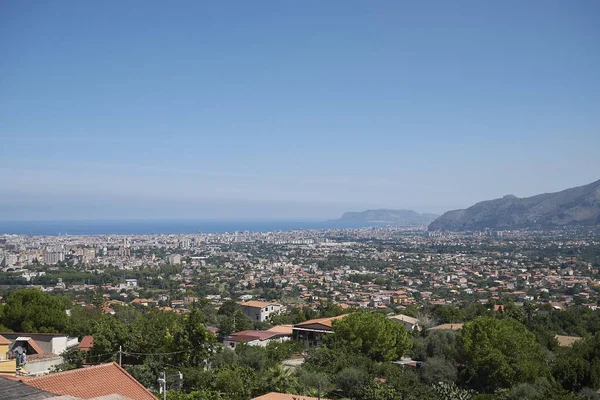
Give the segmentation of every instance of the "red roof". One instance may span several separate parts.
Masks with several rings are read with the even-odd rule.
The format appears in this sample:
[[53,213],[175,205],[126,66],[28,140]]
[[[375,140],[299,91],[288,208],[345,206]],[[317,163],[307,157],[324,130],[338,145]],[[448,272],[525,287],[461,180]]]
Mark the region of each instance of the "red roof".
[[265,340],[280,334],[276,332],[264,331],[259,331],[247,330],[231,334],[226,340],[230,341],[239,342],[246,342],[256,340]]
[[331,328],[332,326],[332,321],[336,320],[341,319],[347,316],[349,314],[343,314],[335,317],[323,318],[314,319],[305,321],[301,323],[295,324],[294,327],[301,327],[309,325],[318,324]]
[[20,380],[24,383],[36,388],[60,395],[76,397],[86,399],[116,394],[135,400],[157,400],[148,390],[117,364],[113,362],[85,368],[78,369],[37,377],[25,377]]
[[83,351],[87,351],[93,348],[93,342],[94,340],[92,336],[84,336],[81,341],[78,345],[78,348]]
[[45,353],[43,349],[36,343],[34,339],[29,339],[27,342],[30,348],[37,354],[43,354]]

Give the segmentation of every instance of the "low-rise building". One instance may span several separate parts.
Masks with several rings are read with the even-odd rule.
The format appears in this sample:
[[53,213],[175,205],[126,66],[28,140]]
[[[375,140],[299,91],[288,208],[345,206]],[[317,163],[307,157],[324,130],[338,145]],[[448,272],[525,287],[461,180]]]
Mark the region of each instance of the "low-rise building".
[[240,302],[238,303],[240,306],[244,315],[248,316],[252,321],[259,321],[263,322],[268,320],[268,319],[271,314],[278,313],[281,309],[281,305],[274,303],[259,301],[249,301],[247,302]]

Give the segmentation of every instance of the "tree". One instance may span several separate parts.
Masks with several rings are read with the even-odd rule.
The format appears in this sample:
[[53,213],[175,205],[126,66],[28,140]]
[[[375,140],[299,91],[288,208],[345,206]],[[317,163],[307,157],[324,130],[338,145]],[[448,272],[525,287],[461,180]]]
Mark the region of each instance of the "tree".
[[450,361],[454,362],[458,356],[456,348],[456,331],[441,330],[439,331],[430,331],[425,341],[426,345],[426,353],[428,358],[431,357],[443,358]]
[[10,295],[4,308],[3,324],[9,328],[17,332],[29,332],[56,333],[65,331],[68,324],[68,316],[66,312],[70,305],[70,301],[66,298],[62,296],[54,296],[35,289],[25,289],[14,292]]
[[253,370],[249,367],[242,367],[234,365],[221,369],[216,373],[214,383],[215,389],[225,394],[226,399],[240,400],[249,398],[256,387],[256,376]]
[[441,382],[433,385],[433,389],[440,399],[449,400],[468,400],[472,399],[473,395],[471,391],[460,388],[453,383]]
[[308,396],[317,397],[321,393],[326,393],[329,391],[334,389],[334,385],[331,382],[327,374],[320,372],[315,372],[303,368],[298,371],[298,384],[301,394]]
[[227,300],[223,302],[223,304],[219,307],[218,314],[218,315],[222,315],[233,316],[236,311],[241,310],[240,306],[233,300]]
[[68,318],[68,326],[66,331],[69,335],[80,338],[86,335],[91,335],[94,323],[99,321],[104,317],[101,311],[95,308],[91,308],[78,306],[71,307],[71,314]]
[[462,331],[458,337],[461,357],[466,366],[463,372],[463,376],[467,384],[478,391],[487,392],[492,392],[497,389],[510,387],[522,382],[534,382],[536,379],[547,375],[547,369],[541,349],[535,338],[534,334],[528,331],[524,325],[511,318],[498,319],[490,317],[479,317],[464,325]]
[[358,352],[367,356],[376,361],[389,361],[397,359],[403,355],[410,347],[410,343],[406,329],[403,324],[392,321],[381,314],[373,312],[357,312],[350,314],[342,319],[333,321],[333,328],[334,334],[329,341],[331,347],[340,346],[348,349],[353,352]]
[[364,400],[395,400],[401,398],[400,395],[392,386],[381,383],[377,381],[372,381],[362,389],[360,398]]
[[[129,339],[130,333],[128,329],[128,326],[111,316],[105,316],[93,324],[92,331],[92,335],[94,338],[94,345],[90,351],[90,354],[94,362],[105,362],[111,359],[113,355],[119,348],[119,346],[124,344]],[[130,350],[126,346],[125,349]]]
[[288,393],[293,390],[297,386],[297,382],[296,378],[289,369],[287,369],[280,364],[276,364],[275,366],[267,370],[264,376],[264,381],[265,383],[263,387],[267,391],[271,392],[271,391],[275,392]]
[[105,299],[104,301],[103,290],[99,287],[98,287],[90,292],[90,304],[92,304],[97,309],[101,309],[104,305]]
[[422,369],[421,370],[421,377],[424,382],[428,384],[433,384],[441,382],[454,383],[457,377],[457,369],[454,362],[441,358],[432,357],[426,360]]
[[552,368],[552,373],[556,380],[562,385],[564,389],[571,391],[579,391],[585,387],[590,387],[595,388],[600,387],[600,332],[597,332],[594,336],[588,339],[574,343],[572,348],[564,350],[557,359]]
[[354,367],[349,367],[342,370],[336,374],[334,381],[338,388],[351,398],[358,398],[362,393],[363,389],[369,384],[372,379],[366,371],[360,368]]
[[87,355],[86,352],[82,351],[76,346],[72,346],[64,351],[61,355],[63,359],[63,363],[62,363],[53,368],[55,372],[64,371],[73,369],[80,368],[85,361]]
[[231,316],[227,315],[223,315],[219,316],[219,320],[218,324],[219,330],[219,334],[224,337],[229,335],[235,332],[252,329],[252,321],[247,316],[243,314],[241,310],[236,310]]
[[182,391],[174,390],[168,390],[167,393],[167,400],[219,400],[224,399],[218,393],[211,391],[207,390],[193,391],[189,393],[186,393]]
[[167,331],[166,340],[166,348],[171,352],[175,353],[173,359],[177,364],[192,365],[198,365],[204,362],[212,351],[212,347],[216,342],[216,337],[213,332],[208,331],[203,323],[204,317],[200,309],[193,307],[189,314],[183,316],[183,324],[174,324],[172,328]]
[[459,322],[464,321],[465,317],[464,311],[457,308],[453,306],[445,305],[436,305],[432,311],[433,315],[442,323],[455,323]]

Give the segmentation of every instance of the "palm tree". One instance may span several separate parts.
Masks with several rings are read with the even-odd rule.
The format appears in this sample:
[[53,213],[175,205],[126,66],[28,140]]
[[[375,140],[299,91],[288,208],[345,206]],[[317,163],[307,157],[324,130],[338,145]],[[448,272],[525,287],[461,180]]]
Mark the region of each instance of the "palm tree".
[[266,381],[266,386],[272,391],[286,393],[290,391],[296,387],[297,383],[296,378],[291,371],[280,364],[277,364],[276,366],[268,370],[265,377]]

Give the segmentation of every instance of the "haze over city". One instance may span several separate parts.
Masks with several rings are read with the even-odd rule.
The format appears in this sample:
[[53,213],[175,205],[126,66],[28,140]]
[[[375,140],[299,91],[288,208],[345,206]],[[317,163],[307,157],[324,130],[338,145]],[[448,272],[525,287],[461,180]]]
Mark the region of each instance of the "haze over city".
[[0,220],[181,218],[326,219],[369,208],[403,208],[438,213],[512,193],[520,197],[582,185],[598,179],[600,138],[600,42],[598,20],[600,5],[595,1],[559,2],[537,1],[463,2],[459,5],[441,2],[241,2],[207,4],[203,2],[62,2],[3,2],[0,6]]

